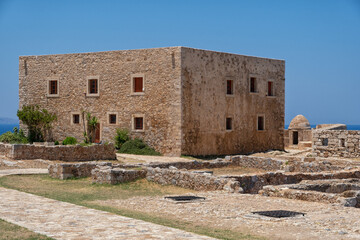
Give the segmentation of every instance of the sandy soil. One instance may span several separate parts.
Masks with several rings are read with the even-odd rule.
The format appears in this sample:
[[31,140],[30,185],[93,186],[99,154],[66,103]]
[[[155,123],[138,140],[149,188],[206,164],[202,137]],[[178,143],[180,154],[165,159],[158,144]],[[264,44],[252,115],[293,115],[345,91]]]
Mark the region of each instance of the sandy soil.
[[[160,197],[138,197],[125,200],[116,200],[96,201],[97,204],[129,209],[165,217],[182,220],[198,224],[248,233],[256,235],[264,236],[270,239],[324,239],[328,240],[351,239],[360,239],[360,209],[354,208],[348,208],[329,204],[309,202],[297,200],[266,197],[258,195],[242,194],[233,194],[221,192],[199,192],[195,195],[205,197],[206,201],[189,203],[175,203]],[[265,211],[267,210],[285,210],[296,211],[305,213],[305,216],[301,216],[289,218],[272,218],[259,216],[251,213],[254,211]]]

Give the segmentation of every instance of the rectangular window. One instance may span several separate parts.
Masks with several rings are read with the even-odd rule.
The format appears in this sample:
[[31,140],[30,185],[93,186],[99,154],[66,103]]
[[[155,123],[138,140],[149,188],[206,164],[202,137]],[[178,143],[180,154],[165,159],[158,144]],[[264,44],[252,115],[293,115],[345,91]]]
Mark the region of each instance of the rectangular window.
[[250,80],[250,92],[255,93],[257,92],[257,84],[256,79],[255,77],[251,77]]
[[324,146],[328,146],[328,138],[323,138],[322,141],[322,145]]
[[136,92],[143,92],[143,77],[134,77],[133,80],[133,84],[134,88],[133,91]]
[[88,88],[89,88],[88,90],[89,94],[98,94],[98,79],[89,79],[88,82]]
[[232,95],[233,93],[233,80],[227,80],[227,95]]
[[232,118],[226,118],[226,130],[232,130]]
[[49,83],[49,93],[50,95],[54,95],[58,94],[58,81],[56,80],[50,80]]
[[273,82],[269,81],[268,82],[268,96],[274,96],[273,89]]
[[117,122],[117,115],[115,114],[109,114],[109,123],[112,124],[116,124]]
[[135,117],[134,120],[134,129],[137,130],[143,130],[143,117]]
[[258,116],[257,123],[257,130],[261,131],[264,130],[265,126],[264,125],[264,116]]
[[340,139],[340,145],[341,147],[345,147],[345,139]]
[[72,116],[73,124],[80,124],[80,115],[78,114],[73,114]]

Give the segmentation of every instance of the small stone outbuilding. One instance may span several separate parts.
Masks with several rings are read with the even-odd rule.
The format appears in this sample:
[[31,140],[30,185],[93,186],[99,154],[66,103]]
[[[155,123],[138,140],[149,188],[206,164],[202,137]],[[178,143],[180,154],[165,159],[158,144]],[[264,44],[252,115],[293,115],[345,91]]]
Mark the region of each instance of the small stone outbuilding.
[[312,136],[312,132],[310,124],[308,120],[302,115],[297,115],[291,122],[287,130],[285,130],[284,139],[285,143],[285,147],[291,147],[300,148],[311,147]]

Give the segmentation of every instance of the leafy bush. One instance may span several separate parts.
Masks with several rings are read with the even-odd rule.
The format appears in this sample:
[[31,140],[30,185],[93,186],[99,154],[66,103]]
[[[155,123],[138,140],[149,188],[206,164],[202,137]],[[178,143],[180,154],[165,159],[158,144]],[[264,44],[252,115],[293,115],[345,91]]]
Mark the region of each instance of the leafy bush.
[[95,141],[96,129],[97,125],[99,122],[98,118],[95,118],[97,117],[91,115],[91,113],[83,111],[82,112],[82,116],[84,120],[85,118],[85,113],[86,115],[86,120],[87,126],[85,126],[85,121],[83,121],[84,127],[84,133],[83,131],[84,139],[84,143],[92,143]]
[[40,107],[36,105],[30,105],[28,106],[23,106],[22,109],[17,111],[17,116],[23,123],[27,125],[28,129],[28,141],[32,143],[33,142],[42,142],[45,140],[50,140],[51,136],[51,131],[52,125],[51,127],[52,122],[56,120],[57,118],[55,114],[50,113],[45,109],[40,109]]
[[129,136],[128,135],[128,130],[126,129],[119,129],[121,128],[117,129],[116,130],[115,143],[115,147],[118,149],[120,149],[122,145],[126,142],[130,140]]
[[67,137],[63,140],[62,144],[65,145],[75,145],[77,143],[77,139],[73,137]]
[[28,141],[27,138],[21,128],[18,132],[18,128],[15,127],[13,130],[13,132],[9,131],[4,133],[1,135],[0,136],[0,142],[9,143],[21,143],[25,144],[29,142]]
[[155,155],[160,156],[161,154],[150,147],[141,140],[142,139],[134,138],[136,139],[126,141],[121,147],[119,151],[117,152],[122,153],[124,153],[142,155]]
[[54,145],[59,145],[59,141],[56,140],[54,143]]

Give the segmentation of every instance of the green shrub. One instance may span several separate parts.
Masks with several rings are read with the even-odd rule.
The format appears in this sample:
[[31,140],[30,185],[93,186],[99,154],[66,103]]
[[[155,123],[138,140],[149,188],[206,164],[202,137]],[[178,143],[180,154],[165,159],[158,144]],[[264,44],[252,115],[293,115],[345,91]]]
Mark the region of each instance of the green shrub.
[[66,137],[65,140],[63,140],[62,144],[65,145],[75,145],[77,142],[76,138],[72,137]]
[[0,142],[8,143],[12,143],[12,144],[16,143],[20,143],[24,144],[28,143],[27,137],[26,137],[24,133],[21,129],[18,132],[18,128],[15,127],[13,130],[13,132],[9,131],[4,133],[1,135],[0,136]]
[[128,130],[126,129],[122,129],[118,128],[117,130],[116,128],[115,145],[115,147],[118,149],[120,149],[122,145],[126,142],[130,140],[129,136],[128,135]]
[[161,154],[150,147],[141,140],[142,139],[134,138],[136,139],[126,141],[121,147],[119,151],[117,152],[122,153],[124,153],[142,155],[155,155],[160,156]]
[[56,140],[54,143],[54,145],[59,145],[59,141]]
[[28,141],[32,143],[33,142],[42,142],[45,140],[51,140],[51,136],[52,122],[57,120],[56,114],[50,113],[45,109],[40,109],[40,107],[36,105],[30,105],[28,106],[23,106],[22,109],[17,111],[17,115],[19,119],[27,126],[28,130]]

